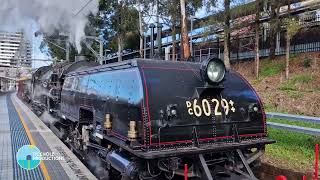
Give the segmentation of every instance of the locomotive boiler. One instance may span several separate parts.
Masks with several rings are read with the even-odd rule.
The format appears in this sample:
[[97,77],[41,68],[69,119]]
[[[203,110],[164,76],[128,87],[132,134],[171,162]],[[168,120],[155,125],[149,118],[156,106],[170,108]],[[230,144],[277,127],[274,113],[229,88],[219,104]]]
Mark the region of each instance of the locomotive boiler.
[[136,59],[72,71],[66,74],[61,92],[60,113],[61,120],[52,125],[57,135],[68,143],[73,150],[82,155],[95,154],[99,157],[98,161],[104,164],[104,179],[168,179],[185,176],[196,179],[215,179],[241,177],[256,179],[250,167],[257,164],[258,159],[263,153],[266,144],[275,142],[267,138],[266,118],[261,100],[250,84],[239,74],[232,70],[227,70],[220,59],[211,58],[201,63],[162,61]]

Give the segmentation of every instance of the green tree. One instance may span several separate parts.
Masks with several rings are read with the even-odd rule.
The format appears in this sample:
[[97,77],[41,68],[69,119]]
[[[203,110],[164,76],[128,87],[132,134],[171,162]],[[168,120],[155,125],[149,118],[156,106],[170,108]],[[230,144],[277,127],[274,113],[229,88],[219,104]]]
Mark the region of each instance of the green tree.
[[176,56],[177,52],[176,53],[177,45],[177,41],[176,39],[177,33],[181,32],[177,29],[178,25],[179,27],[181,22],[180,19],[181,19],[180,15],[181,9],[179,5],[180,5],[180,0],[165,0],[163,1],[159,1],[159,15],[162,19],[162,21],[163,23],[171,28],[172,44],[172,54],[173,60],[176,60]]
[[230,0],[224,0],[224,61],[226,68],[230,68],[230,21],[231,17],[230,8]]
[[260,31],[260,21],[261,5],[263,1],[264,0],[256,0],[255,3],[256,7],[255,20],[255,75],[257,79],[259,76],[259,68],[260,60],[259,49]]
[[[103,22],[99,28],[103,30],[104,38],[106,39],[107,43],[114,42],[115,38],[117,39],[117,46],[116,50],[118,51],[118,61],[122,61],[122,52],[126,44],[131,44],[134,42],[126,43],[126,39],[133,39],[128,37],[136,34],[139,39],[139,14],[138,10],[134,6],[136,2],[128,0],[127,1],[109,0],[100,0],[99,6],[100,14],[103,18]],[[135,41],[139,45],[139,41]],[[111,48],[115,48],[112,45]]]
[[[177,42],[176,38],[177,34],[181,33],[182,32],[182,28],[181,7],[180,0],[158,0],[158,2],[155,1],[147,0],[143,0],[144,8],[143,12],[145,17],[154,17],[159,16],[163,24],[164,24],[169,27],[170,27],[171,31],[172,41],[172,56],[175,61],[176,53]],[[206,0],[185,0],[185,15],[186,19],[189,19],[190,15],[193,15],[197,10],[201,8],[203,3]],[[153,12],[153,8],[158,4],[158,14],[159,15],[151,13]],[[185,43],[187,42],[188,46],[189,46],[188,34],[183,33],[185,34]],[[188,33],[188,29],[185,29],[189,26],[185,22],[184,31]],[[189,50],[189,54],[190,54],[190,50],[191,49],[187,48]],[[177,28],[181,26],[181,29]]]
[[286,79],[289,79],[289,72],[290,54],[290,48],[291,40],[299,31],[301,27],[299,21],[297,19],[293,18],[287,18],[286,20],[285,18],[286,32]]
[[275,58],[276,40],[276,34],[279,32],[280,28],[280,16],[279,18],[280,13],[281,1],[277,0],[269,0],[270,5],[271,9],[270,14],[269,12],[270,18],[270,31],[269,33],[270,53],[269,55],[270,59],[274,59]]
[[186,4],[186,0],[180,0],[181,14],[181,34],[182,38],[181,42],[182,52],[182,60],[186,60],[190,59],[191,56],[189,42],[188,34],[187,21]]
[[[64,36],[59,36],[58,33],[53,33],[55,34],[48,35],[44,35],[43,40],[40,45],[40,50],[41,52],[46,54],[46,55],[58,60],[59,61],[65,61],[66,59],[66,49],[66,42],[70,43],[68,39]],[[69,53],[70,51],[69,58],[71,62],[74,61],[75,57],[78,53],[74,45],[72,44],[70,44]]]

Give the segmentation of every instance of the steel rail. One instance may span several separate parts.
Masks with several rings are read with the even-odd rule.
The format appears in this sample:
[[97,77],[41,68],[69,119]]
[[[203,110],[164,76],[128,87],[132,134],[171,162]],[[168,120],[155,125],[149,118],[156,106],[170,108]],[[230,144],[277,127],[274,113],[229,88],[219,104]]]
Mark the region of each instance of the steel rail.
[[318,117],[305,116],[299,115],[286,114],[273,112],[267,112],[266,114],[267,118],[271,118],[284,119],[292,121],[296,121],[307,122],[311,123],[320,124],[320,118]]
[[269,122],[267,122],[268,127],[269,127],[277,129],[292,131],[306,134],[320,136],[320,129],[309,128],[305,127],[296,126],[284,124]]

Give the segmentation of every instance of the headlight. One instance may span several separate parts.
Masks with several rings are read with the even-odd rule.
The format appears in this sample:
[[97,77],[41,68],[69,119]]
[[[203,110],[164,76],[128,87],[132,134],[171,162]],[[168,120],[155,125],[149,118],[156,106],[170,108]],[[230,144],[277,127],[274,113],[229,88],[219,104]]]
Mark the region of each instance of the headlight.
[[211,84],[215,84],[220,82],[223,80],[226,71],[225,66],[222,60],[215,58],[210,58],[208,59],[202,63],[201,68],[201,73],[204,80]]

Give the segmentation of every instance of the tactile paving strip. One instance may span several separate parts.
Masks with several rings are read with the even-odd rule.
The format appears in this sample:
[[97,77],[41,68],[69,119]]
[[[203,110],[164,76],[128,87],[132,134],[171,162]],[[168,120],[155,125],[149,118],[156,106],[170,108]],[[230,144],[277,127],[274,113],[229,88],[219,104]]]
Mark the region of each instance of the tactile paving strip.
[[17,163],[16,158],[16,154],[18,151],[18,149],[24,145],[29,145],[30,143],[24,128],[20,120],[17,112],[11,100],[10,95],[7,95],[6,100],[8,110],[11,138],[12,155],[13,175],[13,179],[26,180],[35,179],[40,180],[44,179],[43,175],[39,166],[36,168],[32,170],[25,170],[20,167]]
[[6,103],[6,96],[2,96],[0,92],[0,179],[12,179],[13,177],[13,172],[12,165],[13,167],[12,156],[11,140],[10,131],[10,127],[9,120],[8,111]]

